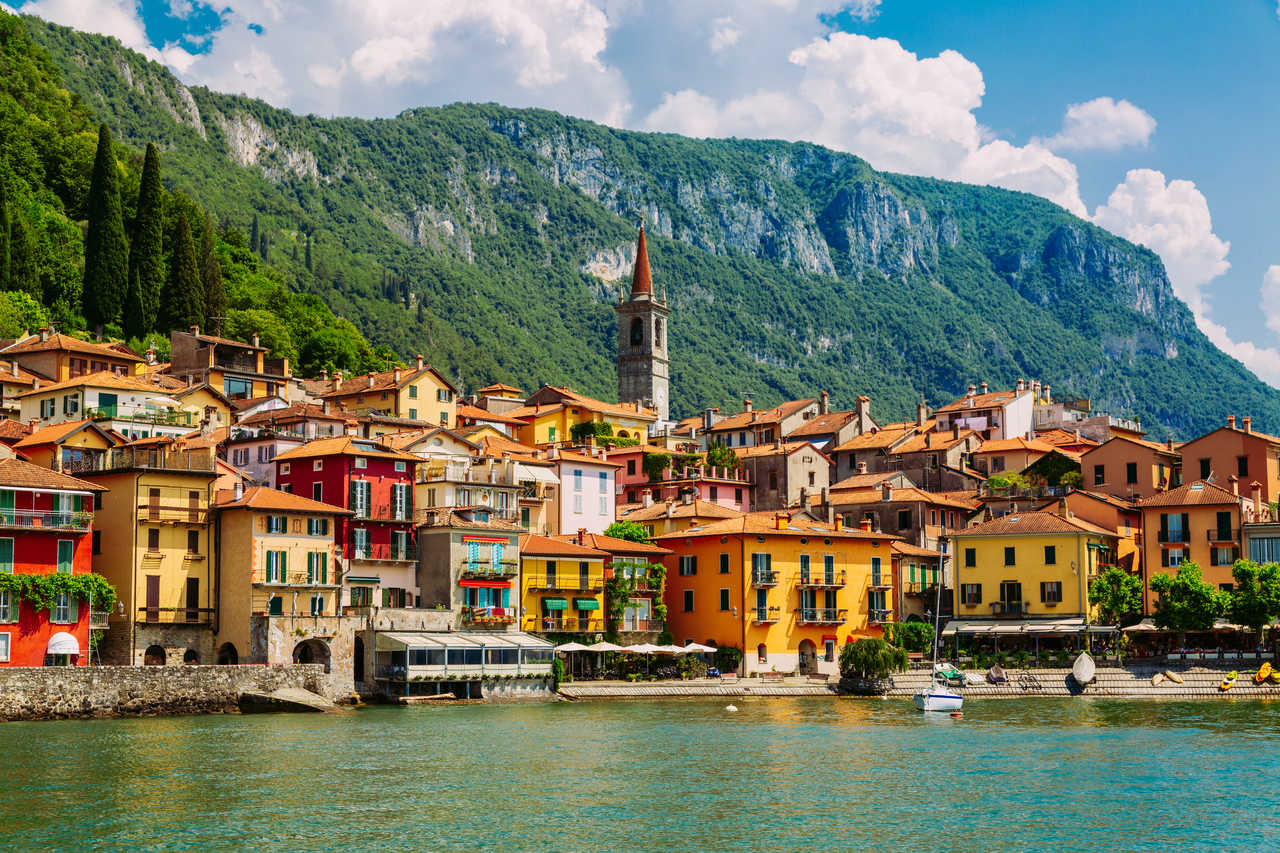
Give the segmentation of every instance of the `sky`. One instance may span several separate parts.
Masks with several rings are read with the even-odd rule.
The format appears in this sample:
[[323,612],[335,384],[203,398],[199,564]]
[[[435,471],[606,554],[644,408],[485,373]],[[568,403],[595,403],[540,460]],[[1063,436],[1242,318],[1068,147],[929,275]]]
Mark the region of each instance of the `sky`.
[[1000,186],[1036,193],[1161,255],[1173,285],[1210,339],[1272,385],[1280,387],[1280,244],[1274,239],[1280,160],[1270,155],[1280,127],[1274,93],[1280,85],[1280,0],[1164,0],[1160,4],[1097,0],[1065,2],[952,0],[222,0],[8,0],[10,7],[83,30],[104,33],[168,66],[185,82],[253,96],[300,113],[386,118],[411,107],[473,101],[546,108],[624,128],[673,132],[702,137],[733,136],[806,140],[858,155],[880,169]]

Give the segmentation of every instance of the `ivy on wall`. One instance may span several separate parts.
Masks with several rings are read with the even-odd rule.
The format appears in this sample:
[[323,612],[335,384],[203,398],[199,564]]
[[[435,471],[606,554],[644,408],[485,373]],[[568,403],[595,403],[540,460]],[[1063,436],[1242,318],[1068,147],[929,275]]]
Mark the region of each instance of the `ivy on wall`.
[[0,574],[0,591],[7,591],[32,605],[38,611],[52,611],[60,595],[65,594],[70,598],[82,602],[92,602],[95,609],[109,611],[114,607],[117,597],[114,588],[103,576],[94,573],[78,574],[5,574]]

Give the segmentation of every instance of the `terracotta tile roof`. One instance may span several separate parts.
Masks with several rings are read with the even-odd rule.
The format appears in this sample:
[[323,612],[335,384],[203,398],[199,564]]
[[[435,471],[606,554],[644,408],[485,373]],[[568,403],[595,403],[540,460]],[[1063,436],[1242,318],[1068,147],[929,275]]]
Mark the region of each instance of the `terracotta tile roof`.
[[604,559],[610,555],[606,552],[595,548],[582,546],[570,542],[533,534],[527,534],[520,537],[519,544],[520,556],[587,557]]
[[1126,435],[1113,435],[1108,441],[1084,451],[1084,456],[1106,447],[1113,442],[1124,442],[1165,455],[1175,457],[1180,455],[1178,447],[1170,448],[1167,444],[1149,441]]
[[49,385],[42,385],[37,389],[17,395],[19,399],[65,389],[84,387],[94,387],[150,393],[163,396],[174,390],[187,388],[186,383],[169,377],[158,375],[150,382],[138,377],[119,376],[110,371],[98,371]]
[[835,448],[836,451],[846,451],[888,448],[908,437],[924,431],[932,430],[936,421],[929,419],[922,425],[917,425],[914,421],[887,424],[880,428],[855,437]]
[[1035,534],[1077,534],[1082,532],[1116,538],[1115,532],[1106,530],[1077,518],[1066,518],[1053,511],[1042,510],[1039,511],[1012,513],[990,521],[952,532],[953,537],[1014,535]]
[[513,386],[500,383],[495,383],[476,390],[478,395],[489,395],[485,392],[505,392],[517,396],[523,393],[523,389],[517,388]]
[[[329,390],[319,396],[326,398],[336,398],[394,390],[405,387],[428,373],[434,374],[440,382],[456,392],[456,387],[446,378],[430,365],[424,365],[421,369],[413,368],[404,368],[376,373],[361,374],[345,379],[336,390]],[[400,378],[396,380],[397,371]]]
[[558,450],[558,459],[550,459],[550,461],[574,462],[582,464],[590,464],[600,466],[619,468],[624,467],[623,463],[609,461],[607,458],[601,458],[567,450]]
[[550,414],[564,410],[567,407],[561,403],[545,404],[528,405],[513,409],[506,413],[506,416],[521,420],[521,424],[527,424],[529,420],[543,415]]
[[857,411],[842,411],[818,415],[788,433],[788,437],[797,438],[827,435],[833,433],[841,427],[857,417]]
[[[641,505],[624,513],[626,521],[640,522],[670,518],[731,518],[743,515],[741,511],[712,502],[700,500],[695,500],[687,504],[681,501],[658,501],[647,507]],[[670,517],[667,513],[669,505],[671,509]],[[623,517],[621,509],[618,514]]]
[[249,343],[221,337],[210,335],[203,333],[193,334],[189,332],[181,332],[184,334],[203,342],[230,346],[247,349],[266,352],[267,348]]
[[1069,495],[1078,495],[1101,502],[1125,511],[1134,512],[1138,510],[1137,502],[1129,501],[1119,497],[1105,493],[1082,489],[1075,489]]
[[975,409],[985,409],[999,407],[1007,404],[1023,394],[1032,394],[1031,389],[1025,389],[1021,392],[1011,390],[966,396],[936,410],[935,414],[945,413]]
[[444,434],[476,451],[481,450],[480,445],[467,439],[455,431],[442,427],[431,427],[380,436],[378,440],[393,450],[404,451],[433,436],[440,434]]
[[482,455],[498,458],[510,458],[551,467],[553,463],[549,460],[537,458],[534,454],[538,452],[535,448],[504,437],[490,435],[486,435],[479,439]]
[[309,396],[318,398],[333,389],[331,380],[323,379],[300,379],[299,381],[305,393]]
[[[976,491],[970,490],[949,490],[947,491],[937,491],[932,494],[954,501],[971,503],[977,505],[979,502]],[[978,475],[980,479],[982,475]]]
[[487,410],[465,404],[457,404],[457,418],[460,420],[465,418],[477,421],[481,421],[519,426],[525,425],[524,421],[502,414],[493,413]]
[[322,405],[308,403],[296,402],[284,408],[265,410],[248,415],[238,421],[237,425],[254,426],[276,423],[287,423],[308,420],[321,420],[341,422],[356,422],[353,414],[343,409],[325,411]]
[[187,450],[197,449],[216,449],[229,440],[230,427],[218,427],[213,429],[206,435],[202,430],[198,429],[186,434],[181,437],[183,444]]
[[[419,510],[417,527],[430,529],[441,528],[479,530],[487,530],[501,532],[525,532],[524,528],[517,524],[500,520],[481,521],[465,517],[470,508],[448,507],[436,507]],[[488,507],[478,508],[488,510]]]
[[[977,508],[980,504],[978,500],[964,497],[956,497],[953,493],[949,494],[929,492],[915,487],[891,488],[891,497],[889,502],[921,502],[932,505],[945,506],[971,511]],[[884,502],[882,489],[878,487],[834,490],[828,490],[829,500],[834,504],[868,504]],[[810,495],[810,505],[820,505],[821,495]]]
[[108,491],[105,487],[15,458],[0,459],[0,486],[19,487],[56,490],[91,491]]
[[940,558],[942,553],[905,542],[894,542],[890,544],[893,552],[907,556],[930,558]]
[[641,224],[637,244],[636,255],[633,267],[633,273],[631,291],[631,297],[634,298],[638,295],[652,295],[652,285],[651,274],[644,228]]
[[1238,495],[1209,481],[1199,480],[1136,501],[1140,508],[1157,507],[1171,507],[1201,505],[1224,505],[1239,504],[1241,499]]
[[1078,444],[1096,446],[1100,443],[1086,437],[1061,428],[1055,428],[1049,430],[1037,431],[1036,438],[1049,444],[1057,446]]
[[1015,437],[1006,439],[994,439],[985,441],[973,452],[978,453],[996,453],[1024,451],[1046,453],[1052,452],[1056,446],[1042,440],[1029,440],[1023,437]]
[[32,432],[31,428],[28,424],[10,419],[0,420],[0,442],[8,443],[27,436]]
[[1239,427],[1222,426],[1206,434],[1183,444],[1192,444],[1199,441],[1208,436],[1220,431],[1230,431],[1240,436],[1257,438],[1273,445],[1280,445],[1280,437],[1273,436],[1253,429],[1247,432]]
[[0,361],[0,383],[12,385],[18,384],[31,387],[37,379],[44,383],[50,382],[49,378],[19,366],[16,361]]
[[[641,555],[659,557],[673,553],[669,549],[655,545],[606,536],[601,534],[587,533],[583,535],[583,542],[586,546],[606,552],[612,555],[626,554],[631,555]],[[565,542],[578,542],[578,534],[562,534],[550,537],[558,541]]]
[[264,486],[256,486],[245,489],[241,498],[235,499],[233,490],[219,490],[215,498],[215,506],[219,509],[229,509],[245,507],[250,509],[317,514],[352,515],[351,511],[343,508]]
[[110,441],[110,435],[104,430],[96,426],[92,420],[80,420],[67,422],[46,426],[30,433],[24,438],[12,446],[16,448],[32,447],[50,444],[55,444],[85,428],[93,428]]
[[837,531],[833,525],[814,520],[806,515],[792,517],[784,530],[777,530],[775,517],[786,513],[763,512],[743,515],[738,517],[704,524],[654,537],[655,541],[665,541],[706,536],[749,535],[816,536],[835,538],[891,541],[901,538],[893,535],[845,527]]
[[266,396],[247,398],[232,398],[231,403],[232,407],[237,411],[242,411],[257,406],[274,399],[278,399],[284,402],[284,398],[277,395],[264,395]]
[[530,415],[516,413],[527,410],[535,410],[539,415],[555,410],[555,406],[572,406],[599,413],[644,420],[656,420],[656,412],[625,403],[620,404],[608,403],[576,392],[566,387],[543,385],[532,397],[548,392],[559,399],[556,404],[544,403],[539,406],[527,405],[521,409],[505,413],[509,417],[522,418]]
[[122,343],[98,343],[80,340],[60,333],[54,333],[47,340],[41,341],[39,335],[31,335],[16,342],[3,350],[4,354],[16,354],[47,351],[67,351],[126,361],[143,362],[143,358]]
[[420,457],[388,448],[370,439],[362,439],[352,436],[337,436],[328,438],[319,438],[287,451],[275,457],[274,461],[287,461],[293,459],[306,459],[324,456],[357,456],[396,459],[420,463]]
[[969,429],[961,429],[957,435],[950,430],[925,432],[915,435],[893,450],[894,454],[903,454],[944,450],[951,448],[978,433]]
[[703,415],[695,415],[679,420],[671,429],[671,433],[682,435],[692,434],[694,428],[702,429]]
[[853,489],[879,487],[884,481],[903,476],[902,472],[881,472],[877,473],[854,474],[828,487],[830,492]]
[[776,455],[790,455],[807,447],[830,462],[830,458],[824,452],[808,441],[786,442],[780,449],[773,444],[758,445],[741,448],[734,448],[734,452],[740,460],[758,457],[764,457]]
[[718,432],[739,430],[749,426],[777,424],[786,418],[805,408],[818,402],[816,398],[810,398],[799,400],[787,401],[774,408],[769,409],[746,411],[731,415],[714,424],[708,432]]

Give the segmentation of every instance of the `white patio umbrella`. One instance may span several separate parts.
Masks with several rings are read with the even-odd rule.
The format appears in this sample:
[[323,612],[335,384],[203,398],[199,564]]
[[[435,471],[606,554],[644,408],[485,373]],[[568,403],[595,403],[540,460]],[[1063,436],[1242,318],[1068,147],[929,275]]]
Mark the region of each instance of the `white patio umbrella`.
[[683,648],[686,653],[712,653],[716,651],[716,649],[712,647],[694,642],[691,642]]
[[641,643],[622,648],[621,651],[630,653],[641,654],[652,654],[658,651],[660,647],[647,643]]
[[555,651],[563,653],[586,651],[590,650],[588,646],[575,642],[571,642],[555,647]]
[[148,405],[162,407],[171,407],[175,408],[181,406],[181,403],[171,397],[159,396],[147,398],[145,402]]
[[615,652],[624,651],[623,647],[605,641],[601,641],[586,647],[587,650],[594,652]]
[[658,646],[656,649],[657,653],[677,655],[686,653],[686,649],[676,645],[667,645],[663,646]]

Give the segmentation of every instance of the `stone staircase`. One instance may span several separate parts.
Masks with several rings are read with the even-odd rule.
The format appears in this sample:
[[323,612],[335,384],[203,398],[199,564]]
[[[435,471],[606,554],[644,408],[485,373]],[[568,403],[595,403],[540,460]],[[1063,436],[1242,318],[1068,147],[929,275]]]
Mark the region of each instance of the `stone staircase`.
[[[964,670],[984,677],[982,685],[966,685],[962,692],[965,697],[1064,696],[1147,698],[1183,698],[1217,696],[1256,698],[1267,696],[1280,698],[1280,686],[1270,684],[1258,685],[1253,682],[1251,673],[1241,670],[1234,687],[1228,691],[1220,691],[1219,684],[1231,665],[1146,664],[1137,663],[1124,667],[1098,667],[1094,682],[1082,689],[1071,678],[1069,669],[1005,669],[1010,682],[994,686],[985,681],[985,671]],[[908,697],[928,686],[931,679],[929,669],[916,669],[891,676],[892,686],[886,695],[893,697]],[[1166,670],[1178,673],[1185,682],[1180,685],[1167,680],[1156,686],[1151,685],[1151,676]],[[1250,669],[1256,672],[1257,664],[1250,662]]]

